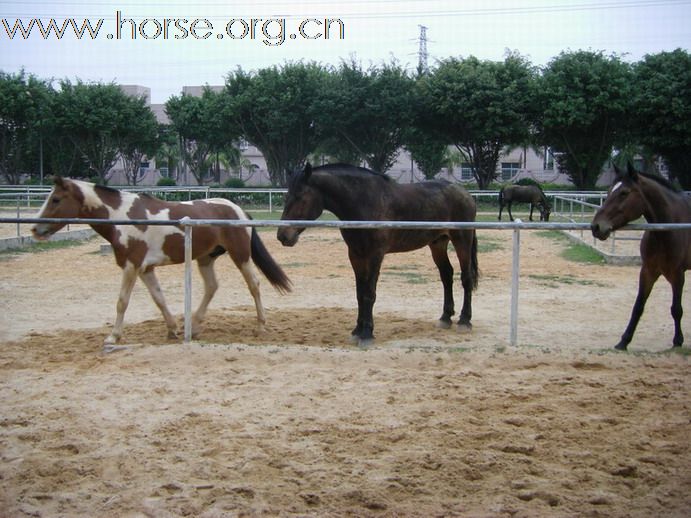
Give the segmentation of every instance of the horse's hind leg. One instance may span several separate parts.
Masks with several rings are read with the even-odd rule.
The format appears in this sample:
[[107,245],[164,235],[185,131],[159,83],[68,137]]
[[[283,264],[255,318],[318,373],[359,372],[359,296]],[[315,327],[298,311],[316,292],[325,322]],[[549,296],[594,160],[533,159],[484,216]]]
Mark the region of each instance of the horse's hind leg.
[[137,272],[135,268],[131,263],[127,262],[122,271],[121,287],[116,307],[117,313],[116,320],[110,335],[104,340],[104,346],[109,346],[118,343],[122,336],[122,331],[124,319],[124,315],[128,306],[132,290],[137,278]]
[[167,306],[159,283],[153,268],[140,273],[139,276],[147,288],[152,298],[164,317],[168,331],[168,338],[173,339],[177,338],[177,325],[173,316]]
[[258,325],[258,331],[263,332],[266,321],[266,318],[264,308],[261,299],[259,281],[254,268],[251,262],[248,261],[239,265],[239,268],[244,278],[250,292],[254,300],[257,315]]
[[455,313],[453,293],[453,268],[448,258],[448,245],[449,239],[445,236],[429,244],[433,259],[439,271],[441,281],[443,286],[444,296],[443,313],[439,320],[439,326],[445,328],[451,327],[451,318]]
[[477,252],[476,248],[475,233],[473,230],[463,230],[456,233],[452,234],[452,240],[461,268],[461,280],[464,294],[462,308],[459,316],[458,325],[459,329],[471,329],[472,309],[472,293],[476,285],[478,276],[476,261],[474,256]]
[[192,337],[197,338],[201,330],[201,325],[205,317],[209,304],[218,288],[218,284],[215,273],[214,268],[215,257],[207,256],[200,257],[197,261],[199,271],[204,283],[204,295],[192,319]]

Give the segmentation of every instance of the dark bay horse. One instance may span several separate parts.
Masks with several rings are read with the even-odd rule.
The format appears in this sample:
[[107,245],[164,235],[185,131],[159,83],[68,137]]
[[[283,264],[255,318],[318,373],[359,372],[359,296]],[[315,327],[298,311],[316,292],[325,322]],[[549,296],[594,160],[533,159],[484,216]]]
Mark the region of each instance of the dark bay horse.
[[[225,199],[209,199],[179,203],[162,201],[145,194],[131,193],[80,181],[56,177],[54,187],[39,213],[39,218],[82,218],[124,220],[176,220],[187,216],[193,219],[218,219],[245,220],[249,218],[240,207]],[[122,269],[122,283],[117,305],[117,317],[111,333],[105,340],[105,347],[114,344],[121,340],[124,316],[137,277],[141,278],[164,317],[170,338],[177,337],[177,325],[166,304],[154,270],[157,266],[184,263],[184,231],[178,226],[92,224],[92,228],[112,245],[116,262]],[[215,259],[227,251],[244,278],[255,303],[259,328],[263,328],[265,315],[260,295],[259,284],[252,262],[259,268],[273,286],[281,292],[291,291],[289,279],[264,246],[254,228],[207,226],[197,226],[192,233],[192,253],[204,282],[204,295],[192,321],[193,335],[197,335],[209,304],[218,286],[213,267]],[[31,230],[36,239],[46,239],[65,225],[60,223],[36,224]]]
[[[685,194],[676,190],[672,185],[661,177],[637,172],[630,164],[625,172],[617,170],[618,176],[605,201],[595,215],[591,225],[593,236],[604,241],[611,232],[642,216],[650,223],[691,223],[691,203]],[[681,326],[682,313],[682,296],[685,279],[685,271],[691,267],[691,230],[645,231],[640,246],[642,265],[640,272],[638,292],[627,327],[615,349],[625,350],[632,339],[639,320],[643,313],[646,301],[656,281],[662,274],[672,286],[673,297],[671,311],[675,327],[673,345],[678,348],[684,342]]]
[[[475,201],[462,187],[447,182],[431,181],[415,184],[398,184],[387,176],[367,169],[347,165],[335,164],[312,168],[308,163],[304,170],[294,172],[289,179],[288,191],[282,216],[282,220],[315,220],[326,209],[342,220],[359,221],[428,221],[455,222],[474,221],[476,212]],[[453,244],[461,266],[461,280],[464,292],[463,304],[458,324],[460,328],[471,328],[471,306],[472,292],[478,283],[477,243],[475,230],[426,230],[379,228],[375,229],[340,229],[347,246],[349,259],[355,274],[358,309],[357,325],[352,332],[353,339],[363,346],[373,339],[373,319],[372,312],[376,297],[376,287],[384,254],[409,251],[428,246],[439,271],[444,291],[444,302],[440,325],[450,327],[454,312],[453,285],[453,268],[448,258],[447,249],[449,241]],[[276,235],[284,246],[294,246],[304,228],[292,227],[281,227]]]
[[517,202],[530,203],[530,213],[529,220],[533,222],[533,210],[536,205],[540,212],[540,221],[549,221],[549,217],[551,212],[551,207],[544,193],[540,187],[536,185],[517,185],[513,184],[502,187],[499,196],[499,214],[498,219],[501,220],[502,210],[506,204],[511,221],[514,219],[511,212],[512,203]]

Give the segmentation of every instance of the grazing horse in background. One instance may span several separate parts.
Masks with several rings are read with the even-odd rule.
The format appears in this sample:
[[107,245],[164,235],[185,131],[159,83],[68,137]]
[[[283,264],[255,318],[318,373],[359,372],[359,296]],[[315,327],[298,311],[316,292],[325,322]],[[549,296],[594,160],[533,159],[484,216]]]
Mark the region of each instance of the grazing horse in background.
[[536,205],[540,211],[540,221],[549,221],[549,217],[551,212],[551,208],[546,196],[540,187],[536,185],[514,185],[503,186],[499,194],[499,214],[498,219],[501,220],[502,210],[506,204],[511,221],[514,219],[511,212],[512,203],[517,202],[530,203],[530,213],[529,220],[533,222],[533,210]]
[[[290,177],[282,220],[316,220],[326,209],[342,220],[359,221],[377,220],[390,221],[470,222],[475,220],[476,209],[474,200],[461,186],[442,181],[431,181],[415,184],[398,184],[387,176],[367,169],[341,164],[327,165],[313,168],[308,163],[302,171],[295,171]],[[348,248],[348,256],[355,274],[358,309],[357,325],[352,332],[353,340],[363,347],[373,340],[373,307],[376,297],[376,287],[384,254],[411,251],[428,245],[440,274],[444,290],[444,302],[440,325],[449,328],[454,310],[453,289],[453,268],[446,253],[450,240],[460,261],[464,300],[458,324],[460,328],[471,328],[471,306],[472,292],[478,283],[477,242],[475,229],[454,230],[378,228],[374,229],[340,229]],[[294,246],[305,227],[280,227],[276,236],[284,246]]]
[[[595,215],[591,225],[593,236],[604,241],[611,232],[643,216],[648,223],[691,223],[691,202],[685,194],[676,190],[670,183],[658,176],[638,172],[629,164],[626,173],[616,169],[618,177],[604,202]],[[627,327],[615,349],[625,350],[632,339],[639,320],[643,313],[646,301],[656,280],[662,275],[671,283],[673,293],[671,311],[675,328],[673,344],[676,348],[683,344],[681,321],[683,312],[682,297],[686,270],[691,268],[691,229],[645,231],[640,246],[642,265],[640,272],[638,292]]]
[[[145,194],[130,193],[86,182],[55,177],[54,187],[39,213],[38,218],[82,218],[124,220],[177,220],[187,216],[193,219],[214,219],[247,220],[249,216],[239,207],[226,199],[209,199],[179,203],[163,201]],[[106,339],[104,346],[115,344],[121,339],[124,316],[137,276],[144,282],[165,320],[169,338],[177,338],[177,326],[175,320],[167,307],[154,270],[157,266],[184,263],[184,232],[179,226],[90,224],[92,228],[112,245],[116,262],[122,269],[122,283],[117,305],[117,317],[111,333]],[[215,259],[226,251],[242,274],[254,299],[260,330],[265,322],[265,315],[260,296],[259,282],[250,258],[279,292],[288,292],[291,287],[289,279],[270,255],[254,229],[237,227],[199,226],[192,233],[192,257],[197,260],[199,270],[204,282],[204,295],[192,321],[193,336],[198,334],[209,303],[218,287],[213,267]],[[36,239],[46,239],[64,226],[64,223],[39,223],[31,229]]]

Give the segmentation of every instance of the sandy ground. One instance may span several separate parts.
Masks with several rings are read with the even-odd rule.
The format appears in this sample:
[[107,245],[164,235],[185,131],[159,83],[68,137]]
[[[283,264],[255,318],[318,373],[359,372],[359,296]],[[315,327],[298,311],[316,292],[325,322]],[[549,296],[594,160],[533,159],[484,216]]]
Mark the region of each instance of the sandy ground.
[[[364,351],[348,343],[355,316],[354,284],[344,245],[335,230],[308,230],[294,249],[281,248],[270,231],[262,232],[263,240],[294,281],[294,293],[282,297],[262,283],[269,321],[265,332],[258,335],[250,296],[229,260],[218,260],[219,289],[200,341],[187,345],[165,339],[165,328],[143,285],[136,286],[125,324],[126,351],[104,355],[100,348],[112,322],[121,274],[110,256],[99,255],[100,238],[74,248],[0,257],[0,516],[386,516],[688,516],[691,511],[691,399],[688,355],[671,352],[670,287],[662,280],[655,289],[628,354],[610,351],[626,324],[637,286],[637,267],[571,264],[558,256],[561,245],[535,232],[522,232],[519,347],[508,347],[511,232],[480,232],[482,277],[474,301],[474,329],[469,335],[435,328],[441,309],[441,288],[428,250],[386,257],[375,308],[375,346]],[[182,267],[159,268],[159,277],[172,311],[182,315]],[[199,300],[200,279],[195,275],[195,300]],[[691,307],[688,289],[683,304]]]

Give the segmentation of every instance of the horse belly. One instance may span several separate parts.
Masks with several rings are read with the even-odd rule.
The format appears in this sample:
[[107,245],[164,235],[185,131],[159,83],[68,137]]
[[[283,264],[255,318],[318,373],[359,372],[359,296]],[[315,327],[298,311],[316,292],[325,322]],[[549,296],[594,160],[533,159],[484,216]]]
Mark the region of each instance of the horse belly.
[[428,245],[433,241],[446,234],[444,232],[432,230],[395,230],[392,234],[388,249],[388,253],[396,253],[407,252],[419,249]]

